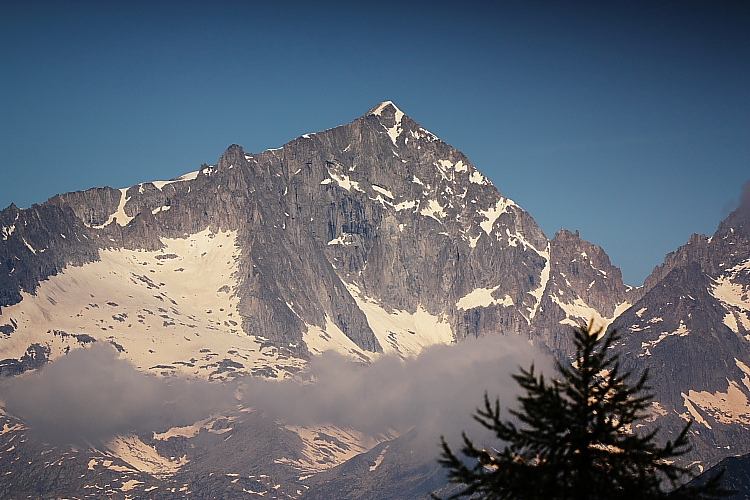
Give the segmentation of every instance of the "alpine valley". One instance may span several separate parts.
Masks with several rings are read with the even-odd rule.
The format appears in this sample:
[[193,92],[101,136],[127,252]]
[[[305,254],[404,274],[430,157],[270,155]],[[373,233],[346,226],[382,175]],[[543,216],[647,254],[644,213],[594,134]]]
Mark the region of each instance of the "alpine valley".
[[[750,207],[746,202],[720,223],[714,236],[694,235],[655,269],[640,288],[627,286],[603,249],[564,229],[549,239],[526,211],[504,195],[464,157],[386,100],[348,124],[297,138],[280,148],[252,154],[232,144],[216,163],[170,181],[147,182],[124,189],[98,188],[59,195],[25,210],[11,205],[0,214],[0,498],[229,499],[425,498],[447,484],[437,461],[439,435],[461,436],[452,414],[469,417],[485,392],[514,391],[492,385],[495,373],[571,355],[571,327],[590,321],[621,334],[617,349],[634,377],[648,369],[654,401],[645,426],[669,440],[690,420],[693,451],[682,460],[707,470],[726,458],[750,453]],[[458,373],[477,375],[463,386]]]

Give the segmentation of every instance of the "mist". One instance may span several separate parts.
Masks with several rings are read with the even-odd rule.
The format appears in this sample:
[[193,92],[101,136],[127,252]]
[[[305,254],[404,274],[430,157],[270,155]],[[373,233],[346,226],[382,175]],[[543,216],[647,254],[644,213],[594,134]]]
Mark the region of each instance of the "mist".
[[441,434],[453,446],[459,447],[462,430],[480,442],[490,438],[472,418],[475,409],[482,405],[485,392],[493,399],[498,396],[504,409],[515,406],[518,388],[510,375],[533,363],[538,370],[551,374],[552,360],[520,336],[494,336],[451,345],[429,347],[415,358],[404,360],[394,355],[386,355],[366,366],[331,352],[312,358],[307,367],[296,379],[276,380],[246,377],[236,383],[222,384],[171,377],[167,378],[141,373],[107,344],[76,350],[37,371],[2,381],[0,395],[6,410],[24,420],[33,434],[44,441],[55,444],[97,445],[121,433],[163,431],[171,427],[189,425],[214,413],[233,408],[239,403],[265,413],[286,425],[330,424],[354,429],[369,435],[415,432],[412,444],[416,451],[434,457]]
[[746,212],[750,212],[750,179],[743,184],[742,191],[738,208]]
[[312,359],[303,375],[307,379],[303,384],[290,380],[274,383],[256,379],[247,380],[241,388],[242,398],[247,405],[264,411],[287,424],[306,425],[329,422],[342,427],[350,427],[371,435],[395,431],[399,433],[416,430],[415,447],[434,456],[441,434],[452,445],[459,443],[462,430],[480,441],[489,437],[472,418],[475,409],[482,405],[485,392],[493,399],[499,397],[502,408],[515,407],[519,388],[512,377],[519,367],[534,364],[537,370],[552,374],[553,361],[520,336],[495,336],[486,338],[463,341],[455,345],[429,347],[414,359],[403,360],[395,356],[384,356],[367,366],[356,364],[349,359],[330,352]]
[[739,199],[735,198],[725,205],[722,213],[724,217],[728,216],[731,213],[736,211],[739,216],[746,219],[750,218],[750,180],[748,180],[743,183]]
[[106,342],[87,348],[74,350],[37,371],[4,380],[0,384],[0,397],[6,410],[24,421],[33,435],[46,442],[58,445],[97,445],[121,433],[162,430],[179,425],[188,425],[235,403],[233,388],[226,386],[175,378],[166,379],[140,372],[128,361],[119,357],[116,349]]

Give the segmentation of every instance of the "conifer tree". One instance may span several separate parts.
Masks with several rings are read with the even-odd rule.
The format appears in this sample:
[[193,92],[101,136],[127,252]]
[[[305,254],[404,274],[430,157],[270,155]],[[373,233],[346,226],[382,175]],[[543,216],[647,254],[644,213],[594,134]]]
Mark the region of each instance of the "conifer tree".
[[533,365],[513,376],[522,389],[518,410],[508,410],[515,419],[503,421],[499,400],[492,403],[486,393],[484,407],[477,410],[473,418],[494,433],[503,449],[490,451],[478,448],[464,433],[462,453],[469,459],[469,466],[455,454],[443,438],[440,462],[447,469],[450,481],[462,487],[451,499],[464,497],[499,500],[592,500],[708,499],[727,496],[728,492],[720,488],[720,475],[699,486],[680,486],[693,476],[690,469],[675,464],[674,460],[691,450],[688,438],[689,422],[674,440],[659,445],[656,438],[657,431],[638,433],[634,424],[645,417],[652,398],[647,385],[647,372],[632,384],[630,372],[622,372],[618,356],[611,347],[618,338],[615,332],[606,335],[590,326],[573,329],[576,353],[572,364],[556,363],[558,378],[549,380],[535,373]]

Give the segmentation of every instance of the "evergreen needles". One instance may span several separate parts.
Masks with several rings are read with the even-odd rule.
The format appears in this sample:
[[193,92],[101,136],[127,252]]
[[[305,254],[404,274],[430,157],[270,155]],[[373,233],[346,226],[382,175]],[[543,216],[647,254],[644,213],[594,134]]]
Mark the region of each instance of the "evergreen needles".
[[631,373],[621,371],[618,355],[612,351],[618,337],[615,331],[606,335],[590,326],[574,329],[575,358],[570,365],[557,360],[556,367],[559,377],[551,380],[535,373],[533,364],[529,369],[522,369],[514,378],[523,391],[519,399],[519,409],[508,411],[515,419],[502,420],[499,401],[492,402],[485,393],[484,407],[477,410],[474,417],[481,425],[492,431],[503,447],[499,450],[478,449],[464,432],[461,452],[470,459],[468,465],[455,454],[443,438],[440,462],[447,469],[450,481],[462,486],[450,499],[465,497],[504,500],[531,500],[704,499],[725,497],[730,493],[720,488],[720,475],[701,485],[679,486],[694,476],[690,469],[675,464],[674,460],[692,449],[687,436],[690,424],[686,425],[675,440],[660,444],[656,438],[657,431],[638,433],[634,424],[648,416],[647,410],[652,398],[647,385],[647,373],[631,384]]

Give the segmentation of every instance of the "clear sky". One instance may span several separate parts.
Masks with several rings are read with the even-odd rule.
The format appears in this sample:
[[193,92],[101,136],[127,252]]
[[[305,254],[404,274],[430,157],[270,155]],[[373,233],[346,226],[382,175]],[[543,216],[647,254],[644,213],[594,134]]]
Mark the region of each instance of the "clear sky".
[[743,183],[750,178],[750,1],[593,1],[445,2],[344,2],[48,1],[0,1],[0,208],[14,202],[23,209],[59,193],[99,186],[126,187],[145,181],[170,179],[216,161],[227,146],[235,142],[251,153],[277,147],[298,136],[350,122],[381,101],[390,100],[427,129],[461,151],[506,195],[530,212],[550,238],[562,227],[580,231],[582,237],[604,248],[630,285],[640,285],[651,270],[695,232],[709,234],[737,203]]

